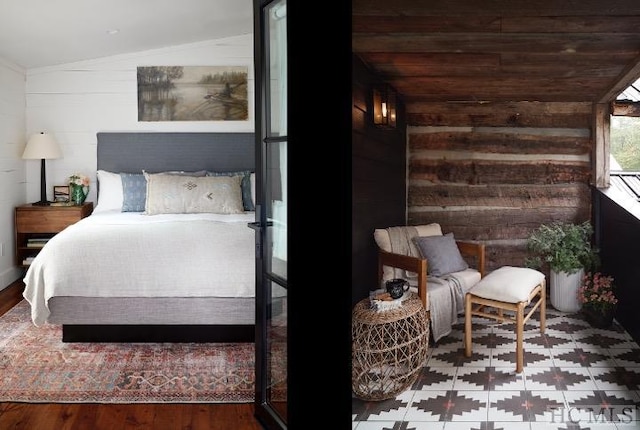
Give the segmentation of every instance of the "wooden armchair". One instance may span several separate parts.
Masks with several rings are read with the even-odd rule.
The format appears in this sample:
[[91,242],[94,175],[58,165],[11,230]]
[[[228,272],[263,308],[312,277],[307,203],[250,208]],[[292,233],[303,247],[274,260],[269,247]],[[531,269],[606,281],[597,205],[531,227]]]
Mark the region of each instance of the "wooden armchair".
[[[378,258],[378,283],[381,284],[383,279],[383,267],[386,266],[397,268],[416,273],[418,294],[426,310],[430,309],[428,306],[427,283],[428,263],[427,259],[394,253],[379,249]],[[484,277],[485,271],[485,245],[477,243],[455,240],[460,252],[463,257],[474,257],[475,261],[475,268],[480,274],[480,278]]]

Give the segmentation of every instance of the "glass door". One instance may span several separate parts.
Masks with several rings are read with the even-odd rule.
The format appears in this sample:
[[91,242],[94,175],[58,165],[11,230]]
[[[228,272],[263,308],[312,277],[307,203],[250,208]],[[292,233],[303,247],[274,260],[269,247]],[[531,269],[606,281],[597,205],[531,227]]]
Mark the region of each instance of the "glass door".
[[287,429],[287,364],[288,360],[287,321],[287,116],[287,27],[286,0],[254,0],[254,53],[256,108],[256,207],[256,221],[252,226],[256,231],[256,391],[255,402],[256,416],[267,429]]

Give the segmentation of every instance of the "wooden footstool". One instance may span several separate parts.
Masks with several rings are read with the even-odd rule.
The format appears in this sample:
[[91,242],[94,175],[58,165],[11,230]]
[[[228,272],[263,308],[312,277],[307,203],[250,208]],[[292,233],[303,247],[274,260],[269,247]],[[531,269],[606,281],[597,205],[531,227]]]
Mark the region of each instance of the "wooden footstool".
[[[539,309],[540,315],[540,332],[544,334],[545,324],[546,294],[545,275],[537,270],[521,267],[504,266],[490,273],[468,291],[465,296],[465,356],[470,358],[472,351],[472,317],[477,316],[494,319],[501,323],[507,321],[516,323],[516,373],[522,372],[524,363],[523,338],[523,331],[524,325],[535,311]],[[538,296],[534,304],[525,316],[523,310]]]

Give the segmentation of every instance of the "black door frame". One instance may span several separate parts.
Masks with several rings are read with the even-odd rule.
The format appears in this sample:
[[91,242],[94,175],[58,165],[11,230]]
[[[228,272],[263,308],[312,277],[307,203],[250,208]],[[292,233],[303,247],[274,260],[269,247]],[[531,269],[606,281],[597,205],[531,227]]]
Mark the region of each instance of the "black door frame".
[[267,213],[265,206],[268,176],[266,165],[268,145],[287,139],[271,137],[270,123],[271,115],[270,108],[269,46],[268,29],[264,25],[269,21],[265,12],[270,4],[280,0],[253,0],[254,18],[254,64],[255,86],[255,126],[256,148],[256,221],[253,226],[256,231],[256,324],[255,347],[256,352],[255,367],[255,416],[267,430],[287,430],[287,417],[282,417],[269,402],[268,388],[269,384],[269,373],[267,357],[270,345],[267,338],[270,318],[271,296],[270,284],[276,278],[282,286],[282,280],[265,272],[265,250],[263,245],[270,246],[267,239],[268,227]]

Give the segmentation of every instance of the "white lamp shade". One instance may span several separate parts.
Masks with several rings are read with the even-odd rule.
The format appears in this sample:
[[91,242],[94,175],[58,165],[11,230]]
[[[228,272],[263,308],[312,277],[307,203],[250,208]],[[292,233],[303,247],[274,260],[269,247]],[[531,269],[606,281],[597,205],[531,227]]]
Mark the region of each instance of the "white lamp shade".
[[26,146],[22,156],[23,159],[56,159],[62,157],[62,153],[60,148],[56,141],[50,135],[43,133],[39,133],[31,136]]

